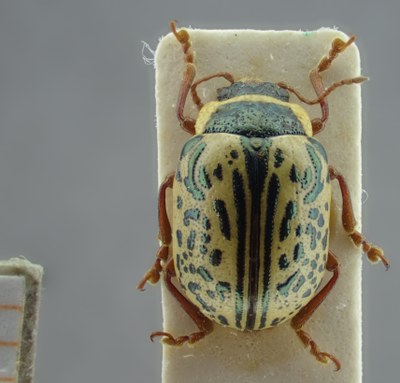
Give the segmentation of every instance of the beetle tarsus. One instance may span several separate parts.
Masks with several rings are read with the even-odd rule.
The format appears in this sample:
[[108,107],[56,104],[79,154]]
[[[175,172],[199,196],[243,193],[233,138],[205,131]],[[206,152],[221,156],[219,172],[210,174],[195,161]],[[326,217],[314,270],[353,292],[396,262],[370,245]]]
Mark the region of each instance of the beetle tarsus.
[[189,335],[181,336],[176,338],[174,337],[169,333],[159,331],[161,332],[153,332],[150,336],[151,341],[154,341],[154,338],[159,337],[163,337],[162,342],[163,343],[172,346],[181,346],[185,343],[192,344],[197,342],[203,338],[207,335],[207,332],[203,331],[193,333]]
[[162,270],[162,267],[159,259],[157,259],[154,265],[147,271],[142,279],[138,283],[136,288],[141,291],[144,291],[146,283],[149,282],[153,284],[155,284],[159,281],[160,277],[160,274]]
[[320,351],[316,343],[312,339],[309,334],[302,330],[296,330],[296,332],[301,340],[305,346],[306,347],[310,346],[310,353],[315,356],[318,361],[322,363],[328,363],[330,359],[333,363],[334,363],[336,367],[335,371],[339,371],[341,368],[341,364],[337,358],[333,355],[329,353]]
[[331,180],[338,180],[339,185],[342,196],[342,223],[343,227],[351,239],[355,246],[360,247],[366,254],[369,260],[374,263],[378,262],[380,260],[384,265],[387,271],[389,268],[389,261],[384,255],[383,250],[369,242],[366,239],[361,233],[355,230],[356,224],[348,186],[342,174],[337,171],[333,166],[329,166],[329,175]]
[[363,252],[365,252],[368,258],[372,263],[376,263],[380,261],[382,262],[386,269],[386,271],[390,269],[390,264],[388,260],[384,255],[383,250],[379,247],[372,244],[366,241],[365,237],[358,231],[354,231],[349,235],[355,245],[362,248]]

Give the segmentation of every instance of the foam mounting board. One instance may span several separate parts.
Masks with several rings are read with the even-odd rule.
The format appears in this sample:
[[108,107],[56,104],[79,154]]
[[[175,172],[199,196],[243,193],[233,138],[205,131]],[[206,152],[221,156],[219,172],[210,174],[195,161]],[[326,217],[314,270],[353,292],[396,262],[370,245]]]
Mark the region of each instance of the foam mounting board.
[[41,283],[43,271],[41,266],[32,264],[26,258],[14,258],[4,261],[0,261],[0,382],[32,383],[34,378],[34,372],[36,349],[37,326],[41,289]]
[[[333,214],[330,246],[338,257],[341,265],[341,272],[339,280],[333,291],[304,327],[312,336],[322,350],[332,353],[343,363],[340,372],[334,372],[334,364],[319,364],[302,344],[288,322],[273,329],[254,332],[242,332],[216,325],[214,332],[201,341],[192,346],[185,345],[181,347],[163,346],[162,383],[233,383],[237,382],[258,383],[263,382],[274,383],[287,382],[328,383],[361,383],[361,262],[360,251],[354,247],[345,234],[340,221],[340,214]],[[315,95],[309,79],[309,72],[329,50],[334,37],[347,38],[341,31],[323,28],[314,32],[290,31],[220,30],[189,30],[197,68],[197,78],[223,71],[231,72],[237,80],[243,77],[254,77],[273,82],[283,81],[299,90],[304,95],[314,99]],[[361,205],[361,109],[360,85],[340,87],[329,96],[330,118],[325,130],[316,136],[327,149],[329,160],[346,178],[351,192],[356,219],[360,223]],[[157,112],[159,181],[175,170],[180,151],[189,135],[180,129],[176,115],[176,104],[184,66],[182,48],[170,33],[161,40],[156,52],[156,96]],[[187,334],[197,329],[163,285],[162,302],[164,318],[164,330],[177,336]],[[326,85],[341,79],[359,76],[360,66],[358,48],[354,44],[335,60],[331,68],[322,75]],[[227,85],[224,80],[219,79],[208,82],[201,87],[200,96],[205,102],[216,98],[215,88]],[[341,198],[336,181],[333,185],[333,203],[335,212],[341,210]],[[321,115],[319,107],[303,105],[313,118]],[[197,116],[197,110],[189,100],[184,113],[193,117]],[[291,102],[302,104],[292,95]]]

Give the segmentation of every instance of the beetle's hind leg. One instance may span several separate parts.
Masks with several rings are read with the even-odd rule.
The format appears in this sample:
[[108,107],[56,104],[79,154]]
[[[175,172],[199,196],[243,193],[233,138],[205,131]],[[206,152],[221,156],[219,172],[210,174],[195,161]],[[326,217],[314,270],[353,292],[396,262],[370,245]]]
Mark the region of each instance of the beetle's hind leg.
[[158,207],[159,233],[159,240],[161,241],[161,245],[157,253],[155,262],[152,267],[148,270],[140,281],[136,287],[140,290],[144,290],[144,285],[148,282],[155,284],[159,281],[161,272],[163,271],[162,263],[168,261],[170,243],[172,238],[171,233],[171,226],[168,217],[166,207],[166,192],[168,188],[172,188],[174,177],[174,173],[167,176],[164,181],[160,186],[159,190]]
[[389,262],[384,255],[383,250],[367,241],[361,233],[355,230],[356,222],[352,206],[350,195],[347,184],[344,178],[333,166],[329,166],[329,175],[331,180],[337,180],[339,184],[342,196],[342,223],[344,228],[356,246],[362,248],[371,262],[376,262],[381,261],[388,270],[389,267]]
[[302,342],[306,347],[310,346],[310,353],[315,356],[317,360],[323,363],[327,363],[330,359],[335,365],[338,371],[341,367],[340,362],[336,357],[329,353],[320,351],[317,345],[310,335],[302,329],[304,325],[320,305],[325,299],[336,283],[339,276],[339,264],[337,259],[333,252],[329,250],[326,268],[327,270],[332,272],[333,274],[331,278],[327,283],[312,300],[295,315],[291,321],[291,326],[296,332]]
[[170,333],[161,331],[151,333],[151,340],[159,336],[163,337],[162,342],[169,345],[176,346],[180,346],[185,343],[192,344],[200,340],[213,331],[213,324],[211,320],[204,316],[198,308],[186,299],[180,292],[173,283],[171,279],[175,274],[173,259],[171,258],[168,262],[165,267],[164,279],[165,279],[166,286],[185,311],[195,323],[200,331],[192,333],[191,334],[177,337],[172,336]]

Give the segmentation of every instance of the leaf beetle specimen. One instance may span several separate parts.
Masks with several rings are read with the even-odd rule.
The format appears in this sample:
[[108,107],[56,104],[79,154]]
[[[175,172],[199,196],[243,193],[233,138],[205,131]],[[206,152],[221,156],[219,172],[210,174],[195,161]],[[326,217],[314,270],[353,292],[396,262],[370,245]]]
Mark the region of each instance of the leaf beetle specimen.
[[[165,331],[154,332],[151,337],[163,337],[163,343],[176,346],[197,342],[213,331],[214,323],[244,331],[260,330],[273,327],[289,320],[301,341],[320,362],[327,363],[330,359],[340,370],[340,362],[334,355],[320,350],[315,342],[302,328],[334,286],[339,276],[339,264],[336,256],[329,248],[329,227],[332,181],[338,181],[342,197],[342,224],[351,241],[363,250],[372,262],[380,261],[388,268],[389,264],[381,249],[369,243],[357,229],[348,187],[344,178],[328,161],[325,148],[313,137],[324,128],[329,116],[327,96],[340,86],[362,83],[366,78],[358,77],[337,81],[325,89],[321,74],[329,68],[336,57],[354,42],[354,36],[346,41],[338,38],[334,39],[330,50],[310,72],[310,80],[317,97],[312,100],[306,98],[293,88],[282,82],[276,83],[248,80],[236,81],[229,72],[221,72],[204,77],[195,81],[196,69],[189,33],[184,29],[177,30],[175,23],[171,21],[171,30],[182,47],[185,65],[177,103],[177,117],[182,128],[193,136],[182,149],[176,171],[165,179],[159,190],[159,220],[161,245],[154,264],[139,283],[138,288],[143,290],[147,281],[155,283],[163,276],[168,289],[197,326],[198,332],[176,337]],[[198,85],[214,78],[225,78],[231,85],[218,89],[217,100],[203,104],[197,92]],[[320,104],[321,117],[311,120],[306,111],[299,105],[289,102],[290,92],[307,105]],[[184,109],[189,93],[200,112],[196,120],[184,115]],[[172,188],[173,198],[172,228],[167,213],[165,193]],[[320,286],[326,270],[333,274],[324,286]],[[176,276],[179,286],[179,290],[173,280]]]

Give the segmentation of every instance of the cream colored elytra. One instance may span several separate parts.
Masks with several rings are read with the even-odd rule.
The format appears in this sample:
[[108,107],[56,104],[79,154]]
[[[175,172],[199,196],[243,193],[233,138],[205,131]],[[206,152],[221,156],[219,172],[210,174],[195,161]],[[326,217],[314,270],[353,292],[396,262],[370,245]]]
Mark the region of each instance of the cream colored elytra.
[[[262,95],[246,95],[208,103],[201,110],[196,123],[196,135],[187,142],[183,148],[173,186],[173,254],[177,277],[186,296],[206,316],[222,325],[244,330],[269,328],[290,319],[313,298],[324,275],[329,246],[329,218],[331,191],[326,153],[320,143],[312,137],[311,123],[307,114],[300,106]],[[236,126],[244,125],[238,133],[219,132],[220,121],[227,117],[234,119]],[[286,134],[289,124],[295,124],[300,133]]]

